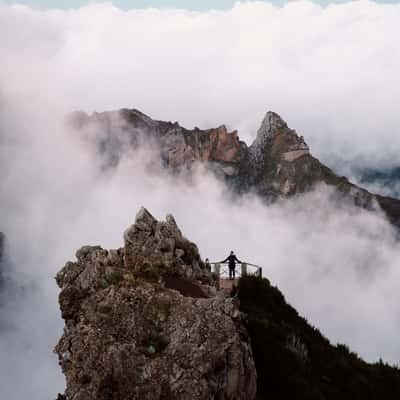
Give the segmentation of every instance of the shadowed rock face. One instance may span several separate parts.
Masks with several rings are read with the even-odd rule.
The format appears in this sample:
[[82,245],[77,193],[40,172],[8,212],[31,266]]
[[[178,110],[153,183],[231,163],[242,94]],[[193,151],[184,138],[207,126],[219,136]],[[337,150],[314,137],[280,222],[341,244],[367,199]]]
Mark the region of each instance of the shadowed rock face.
[[147,210],[143,209],[138,213],[134,224],[124,232],[125,247],[117,250],[105,250],[98,246],[86,246],[77,251],[77,262],[69,262],[55,277],[61,290],[59,301],[65,324],[64,333],[55,349],[67,381],[66,393],[59,399],[88,400],[137,399],[144,400],[171,399],[199,400],[220,399],[254,399],[256,392],[256,374],[249,340],[236,301],[217,292],[214,278],[201,260],[197,247],[183,236],[171,215],[163,222],[158,222]]
[[105,166],[115,165],[126,152],[133,151],[143,145],[151,143],[157,159],[162,166],[173,171],[190,170],[194,164],[201,163],[221,178],[237,193],[256,193],[267,202],[307,192],[321,184],[332,186],[336,189],[338,194],[364,208],[373,209],[382,208],[392,223],[400,224],[400,200],[373,194],[351,183],[344,177],[340,177],[312,156],[304,139],[274,112],[267,112],[257,133],[257,137],[250,147],[239,139],[236,131],[229,133],[225,127],[203,130],[196,128],[189,130],[182,127],[176,122],[157,121],[136,110],[123,109],[119,111],[96,113],[90,116],[80,111],[69,116],[73,126],[79,129],[97,149],[104,159]]
[[396,366],[392,367],[381,361],[369,365],[343,344],[333,345],[316,328],[312,326],[291,306],[286,301],[282,293],[266,279],[248,276],[239,280],[237,291],[241,310],[247,314],[248,324],[258,376],[257,399],[336,400],[354,400],[358,399],[381,400],[392,400],[400,398],[400,369]]

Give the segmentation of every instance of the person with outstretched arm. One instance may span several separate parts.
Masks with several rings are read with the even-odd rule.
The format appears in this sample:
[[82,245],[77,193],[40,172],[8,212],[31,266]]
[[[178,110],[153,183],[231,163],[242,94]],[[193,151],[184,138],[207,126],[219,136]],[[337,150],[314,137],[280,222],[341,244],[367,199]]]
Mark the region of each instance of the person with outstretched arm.
[[235,279],[235,274],[236,262],[241,264],[242,262],[238,260],[238,259],[234,253],[235,252],[231,251],[229,256],[224,260],[220,263],[224,263],[228,262],[229,270],[229,279]]

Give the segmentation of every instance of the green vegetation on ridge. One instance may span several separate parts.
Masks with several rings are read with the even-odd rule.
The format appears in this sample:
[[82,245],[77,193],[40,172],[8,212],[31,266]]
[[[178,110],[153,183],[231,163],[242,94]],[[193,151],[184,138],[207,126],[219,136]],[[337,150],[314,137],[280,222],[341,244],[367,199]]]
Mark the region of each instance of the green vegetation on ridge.
[[240,302],[240,309],[248,315],[248,325],[258,377],[257,386],[257,400],[268,399],[347,400],[400,399],[400,370],[396,367],[392,367],[382,362],[371,364],[366,363],[344,345],[333,346],[320,332],[299,315],[295,309],[286,303],[284,296],[277,288],[271,286],[268,280],[254,277],[240,278],[237,292]]

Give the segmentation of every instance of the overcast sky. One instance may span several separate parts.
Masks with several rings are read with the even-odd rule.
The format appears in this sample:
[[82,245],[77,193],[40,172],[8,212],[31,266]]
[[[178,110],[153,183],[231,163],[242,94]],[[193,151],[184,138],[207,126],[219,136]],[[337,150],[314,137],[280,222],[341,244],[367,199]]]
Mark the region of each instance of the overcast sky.
[[[29,5],[35,8],[40,8],[44,9],[53,8],[61,8],[65,9],[78,7],[90,3],[112,2],[114,5],[124,9],[128,9],[150,7],[165,7],[182,8],[192,10],[226,9],[231,7],[238,1],[232,0],[120,0],[100,1],[96,0],[92,1],[84,0],[3,0],[4,3],[9,4],[24,4]],[[344,3],[352,0],[314,0],[316,4],[326,5],[334,3]],[[269,2],[275,5],[283,5],[293,0],[270,0]],[[399,0],[376,0],[377,3],[395,3]],[[250,2],[254,0],[246,0]],[[0,5],[2,1],[0,0]]]
[[[397,165],[400,148],[398,109],[400,90],[398,79],[400,56],[398,46],[400,5],[382,5],[366,0],[324,8],[308,1],[292,2],[281,8],[265,2],[239,3],[227,11],[194,13],[171,10],[123,10],[110,4],[97,4],[70,11],[39,12],[26,8],[2,8],[0,15],[0,43],[2,47],[2,66],[0,73],[3,91],[11,91],[27,98],[41,96],[66,110],[83,109],[90,112],[123,107],[137,108],[155,118],[175,120],[189,127],[198,126],[204,128],[225,124],[231,129],[238,129],[240,137],[250,144],[266,110],[276,111],[307,140],[314,155],[344,175],[346,164],[374,167]],[[66,81],[62,95],[57,88]]]

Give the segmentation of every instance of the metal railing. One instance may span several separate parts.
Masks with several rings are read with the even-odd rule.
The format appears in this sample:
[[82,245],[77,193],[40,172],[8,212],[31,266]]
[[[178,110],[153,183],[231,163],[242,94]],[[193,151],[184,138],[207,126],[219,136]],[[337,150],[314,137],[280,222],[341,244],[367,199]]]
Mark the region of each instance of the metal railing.
[[[235,277],[239,277],[243,276],[252,275],[262,277],[262,267],[257,265],[246,262],[237,263],[235,269]],[[211,270],[214,273],[221,279],[225,279],[229,277],[229,268],[228,263],[214,262],[210,262]]]

